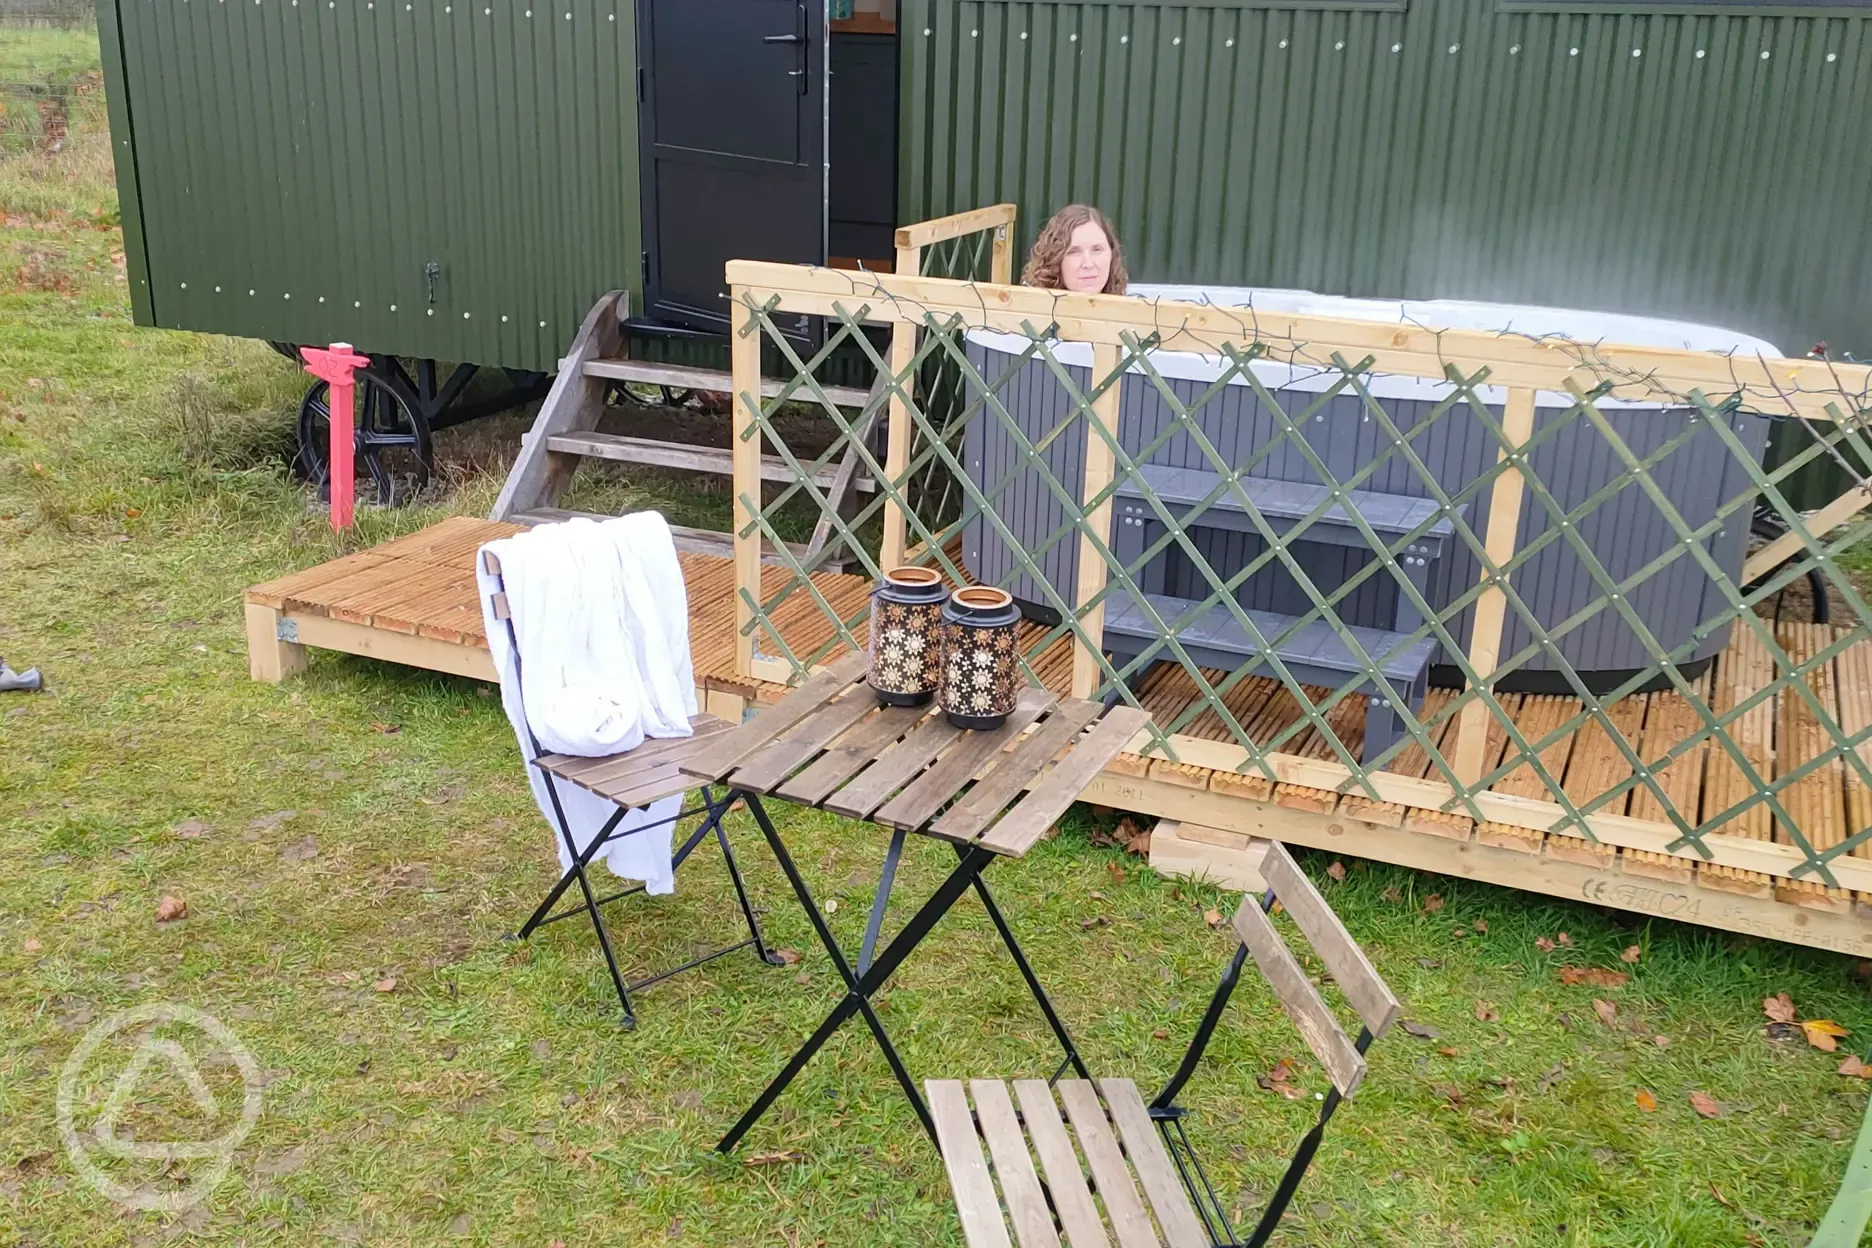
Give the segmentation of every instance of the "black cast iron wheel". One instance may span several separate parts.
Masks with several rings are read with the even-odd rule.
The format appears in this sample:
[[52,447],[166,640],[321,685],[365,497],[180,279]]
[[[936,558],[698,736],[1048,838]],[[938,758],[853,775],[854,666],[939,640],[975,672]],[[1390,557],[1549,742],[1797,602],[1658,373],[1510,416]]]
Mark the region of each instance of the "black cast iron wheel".
[[[413,396],[397,379],[379,374],[374,368],[357,373],[356,427],[354,433],[355,475],[371,477],[377,504],[391,507],[410,501],[429,484],[433,460],[430,428]],[[310,386],[301,403],[298,424],[299,448],[295,461],[297,475],[318,487],[320,498],[328,500],[329,384],[321,379]]]

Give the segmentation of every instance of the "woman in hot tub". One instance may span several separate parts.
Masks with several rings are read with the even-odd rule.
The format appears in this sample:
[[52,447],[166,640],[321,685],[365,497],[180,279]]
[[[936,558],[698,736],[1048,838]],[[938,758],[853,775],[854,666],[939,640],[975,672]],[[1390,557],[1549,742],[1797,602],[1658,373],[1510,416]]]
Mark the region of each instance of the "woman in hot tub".
[[1111,223],[1100,210],[1084,204],[1073,204],[1059,210],[1042,229],[1021,274],[1021,285],[1083,293],[1126,294],[1128,280],[1122,249]]

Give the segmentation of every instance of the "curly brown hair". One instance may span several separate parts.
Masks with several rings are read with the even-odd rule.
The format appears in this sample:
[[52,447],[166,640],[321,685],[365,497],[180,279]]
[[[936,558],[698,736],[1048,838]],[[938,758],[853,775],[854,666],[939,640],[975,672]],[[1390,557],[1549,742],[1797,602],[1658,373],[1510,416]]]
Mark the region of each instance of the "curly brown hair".
[[1095,223],[1103,230],[1110,245],[1112,258],[1109,277],[1102,293],[1125,294],[1129,284],[1122,246],[1109,219],[1097,208],[1083,204],[1070,204],[1057,212],[1041,230],[1021,274],[1020,284],[1056,290],[1065,288],[1061,276],[1061,265],[1074,231],[1088,222]]

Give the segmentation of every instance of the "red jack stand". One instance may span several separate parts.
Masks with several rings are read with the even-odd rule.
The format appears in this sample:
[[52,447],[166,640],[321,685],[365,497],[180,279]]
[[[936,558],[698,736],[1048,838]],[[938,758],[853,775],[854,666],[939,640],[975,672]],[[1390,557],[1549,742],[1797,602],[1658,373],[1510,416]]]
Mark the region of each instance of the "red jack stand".
[[306,347],[301,349],[306,372],[327,382],[330,444],[328,457],[331,518],[332,528],[341,531],[352,526],[354,515],[354,433],[353,412],[355,371],[369,365],[368,357],[356,354],[348,343],[333,343],[329,349]]

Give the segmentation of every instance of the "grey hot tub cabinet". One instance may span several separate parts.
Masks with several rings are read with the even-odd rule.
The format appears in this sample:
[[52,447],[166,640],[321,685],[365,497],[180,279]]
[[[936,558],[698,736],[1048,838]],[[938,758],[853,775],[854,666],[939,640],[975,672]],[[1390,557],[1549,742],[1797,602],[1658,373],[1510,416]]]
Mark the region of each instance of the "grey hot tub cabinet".
[[[1063,601],[1070,603],[1077,583],[1077,530],[1044,545],[1066,522],[1067,512],[1033,468],[1017,468],[1020,448],[996,415],[978,406],[966,418],[963,464],[985,493],[1009,476],[993,507]],[[1498,682],[1501,690],[1571,692],[1556,661],[1563,658],[1596,689],[1611,689],[1657,657],[1613,609],[1606,608],[1559,639],[1556,654],[1543,651]],[[1695,640],[1698,626],[1725,613],[1723,594],[1691,557],[1681,557],[1630,590],[1631,606],[1666,652],[1689,646],[1678,667],[1705,662],[1727,644],[1726,624]],[[1636,481],[1626,481],[1611,497],[1577,520],[1578,534],[1616,582],[1632,575],[1675,543],[1674,530]],[[1533,452],[1530,464],[1563,509],[1572,511],[1623,473],[1611,444],[1585,419],[1560,406],[1539,406],[1535,434],[1561,420],[1568,426]],[[1697,527],[1748,486],[1747,474],[1713,432],[1703,429],[1649,470],[1688,526]],[[1030,442],[1070,417],[1068,395],[1043,360],[1015,366],[1016,356],[970,340],[966,354]],[[1455,405],[1410,444],[1442,489],[1454,496],[1496,462],[1498,443],[1467,405]],[[1603,594],[1570,545],[1557,539],[1517,570],[1511,583],[1544,629],[1551,630]],[[1390,445],[1357,397],[1338,396],[1304,423],[1306,440],[1337,480],[1346,480]],[[1239,467],[1283,433],[1250,387],[1230,384],[1196,414],[1201,430],[1230,465]],[[979,514],[965,528],[963,558],[972,576],[1009,589],[1032,616],[1048,618],[1051,597],[1019,567],[1008,542]],[[1308,578],[1327,595],[1373,557],[1359,536],[1338,544],[1317,526],[1292,551]],[[1174,418],[1151,381],[1134,372],[1122,382],[1118,440],[1132,453],[1157,437]],[[1641,460],[1684,430],[1695,409],[1606,407],[1604,418]],[[1258,535],[1211,512],[1188,532],[1203,557],[1225,578],[1265,548]],[[1339,603],[1338,614],[1347,625],[1386,630],[1415,628],[1415,618],[1400,618],[1397,584],[1379,572]],[[1245,608],[1291,618],[1313,605],[1289,572],[1275,563],[1246,580],[1235,596]],[[1453,538],[1427,568],[1429,602],[1442,607],[1478,581],[1480,565],[1465,541]],[[1174,548],[1145,573],[1145,592],[1194,603],[1210,596],[1207,584]],[[1376,497],[1425,499],[1430,491],[1403,454],[1392,453],[1360,487]],[[1287,440],[1254,465],[1250,476],[1317,487],[1323,485],[1297,448]],[[1086,437],[1077,426],[1046,449],[1046,467],[1077,499]],[[1745,557],[1747,516],[1743,510],[1706,542],[1716,564],[1735,580]],[[1187,432],[1177,432],[1150,457],[1149,465],[1208,473],[1212,468]],[[1115,654],[1139,653],[1134,604],[1114,603],[1104,641]],[[1738,412],[1727,417],[1738,440],[1760,461],[1769,421]],[[1432,400],[1380,398],[1395,425],[1406,432],[1429,415]],[[1520,542],[1525,546],[1550,528],[1549,514],[1530,490],[1521,503]],[[1504,660],[1530,644],[1528,623],[1511,606],[1501,639]],[[1488,523],[1488,489],[1470,501],[1464,520],[1479,535]],[[1194,404],[1207,383],[1172,378],[1167,383],[1182,404]],[[1318,397],[1313,392],[1275,391],[1285,410],[1296,416]],[[1225,647],[1208,647],[1199,662],[1232,669],[1242,662]],[[1188,639],[1213,638],[1224,621],[1211,617],[1183,630]],[[1464,609],[1452,633],[1467,647],[1474,612]],[[1427,660],[1446,665],[1450,656],[1428,641]],[[1088,369],[1067,367],[1078,387],[1090,385]],[[1436,677],[1459,684],[1459,671],[1445,667]],[[970,385],[966,401],[980,403],[979,386]],[[1127,502],[1122,494],[1113,512],[1122,519]]]

